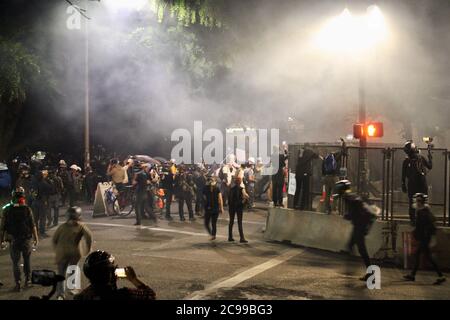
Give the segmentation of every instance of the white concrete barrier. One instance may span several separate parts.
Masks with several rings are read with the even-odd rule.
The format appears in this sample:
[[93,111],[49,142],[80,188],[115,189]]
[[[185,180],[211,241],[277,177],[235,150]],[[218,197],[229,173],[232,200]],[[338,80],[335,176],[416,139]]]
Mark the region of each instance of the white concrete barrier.
[[[318,212],[301,211],[281,208],[269,208],[264,236],[266,240],[283,241],[288,241],[293,244],[335,252],[339,252],[347,249],[347,245],[351,235],[352,227],[350,222],[337,215],[330,215]],[[403,266],[405,261],[405,253],[412,250],[405,251],[403,238],[402,234],[410,233],[413,229],[410,225],[394,222],[377,220],[373,225],[366,239],[366,245],[370,257],[378,259],[389,258],[393,259]],[[439,227],[435,239],[432,244],[432,251],[437,262],[442,269],[450,269],[450,228]],[[407,267],[410,268],[412,260],[410,256],[407,260]],[[355,254],[358,254],[355,247]]]

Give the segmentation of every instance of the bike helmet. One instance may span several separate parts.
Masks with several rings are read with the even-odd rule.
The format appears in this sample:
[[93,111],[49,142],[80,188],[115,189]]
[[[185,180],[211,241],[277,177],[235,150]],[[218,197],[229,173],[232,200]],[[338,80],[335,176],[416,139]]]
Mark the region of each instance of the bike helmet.
[[335,185],[334,190],[335,194],[334,195],[335,197],[340,196],[342,196],[346,191],[350,190],[351,184],[352,183],[348,180],[339,180]]
[[86,277],[90,280],[91,284],[95,284],[106,285],[110,283],[115,280],[115,268],[116,270],[115,260],[114,256],[105,251],[98,250],[91,253],[87,256],[83,267],[83,271]]
[[414,196],[415,201],[423,203],[427,203],[428,199],[428,196],[426,194],[422,193],[416,193]]
[[67,211],[67,215],[69,220],[80,220],[81,218],[82,210],[80,207],[76,206],[72,207],[70,207]]
[[404,152],[408,155],[412,153],[412,152],[416,152],[417,149],[416,146],[412,140],[408,140],[404,145],[404,149],[403,147]]

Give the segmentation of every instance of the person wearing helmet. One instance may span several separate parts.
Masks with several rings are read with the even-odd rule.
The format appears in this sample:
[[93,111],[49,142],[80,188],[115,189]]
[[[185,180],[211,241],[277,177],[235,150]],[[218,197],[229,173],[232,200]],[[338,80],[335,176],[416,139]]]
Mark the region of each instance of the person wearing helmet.
[[[73,265],[77,265],[82,255],[80,249],[80,241],[84,238],[86,242],[88,253],[91,249],[92,243],[92,233],[81,221],[82,209],[79,207],[70,207],[67,211],[67,221],[58,227],[53,236],[52,241],[55,253],[55,261],[57,265],[59,274],[65,277],[68,266]],[[58,300],[64,300],[64,287],[63,282],[59,282],[57,288],[57,296]]]
[[[371,264],[365,241],[365,237],[369,232],[371,226],[376,218],[376,217],[368,208],[367,204],[357,195],[351,191],[351,182],[348,180],[341,180],[336,183],[334,188],[335,194],[333,195],[335,198],[340,197],[344,200],[346,211],[344,215],[344,219],[349,220],[353,226],[352,234],[348,246],[349,253],[353,251],[353,247],[356,245],[359,253],[363,260],[367,269]],[[366,281],[370,275],[368,273],[359,280]]]
[[426,178],[427,170],[432,170],[432,156],[430,151],[428,154],[428,159],[427,159],[419,153],[418,149],[411,139],[404,144],[404,151],[407,156],[402,165],[402,191],[408,194],[409,204],[409,215],[411,224],[414,225],[415,221],[415,210],[413,206],[414,198],[414,194],[419,193],[428,194],[428,186]]
[[21,291],[21,273],[19,265],[21,255],[23,258],[23,265],[25,277],[25,286],[30,286],[31,274],[30,260],[32,249],[31,239],[34,238],[34,245],[37,246],[38,242],[38,235],[32,211],[26,203],[25,192],[24,188],[18,187],[12,193],[12,201],[3,208],[3,214],[0,225],[0,243],[3,244],[8,234],[10,243],[10,254],[13,265],[13,271],[15,282],[15,291]]
[[434,284],[438,285],[446,281],[446,279],[440,270],[433,258],[430,249],[430,243],[433,236],[436,233],[435,218],[430,209],[427,203],[428,197],[425,193],[418,193],[414,195],[415,203],[416,224],[413,233],[414,238],[418,243],[418,247],[415,258],[415,264],[410,275],[405,275],[403,279],[410,281],[415,281],[415,276],[420,265],[422,254],[439,276],[438,277]]
[[115,258],[110,254],[104,251],[97,250],[88,255],[83,266],[84,275],[90,280],[90,286],[85,289],[80,293],[74,296],[74,300],[156,300],[156,293],[148,286],[138,279],[133,268],[129,266],[125,268],[125,277],[137,288],[117,288],[117,276],[116,272],[117,266],[115,263]]

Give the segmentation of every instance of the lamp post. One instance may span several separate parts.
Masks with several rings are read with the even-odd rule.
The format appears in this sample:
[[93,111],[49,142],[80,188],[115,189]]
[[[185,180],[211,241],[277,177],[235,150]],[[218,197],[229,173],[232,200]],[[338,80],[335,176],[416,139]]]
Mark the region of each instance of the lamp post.
[[[85,105],[85,120],[84,141],[84,164],[85,170],[90,164],[90,110],[89,87],[89,19],[85,19],[85,80],[85,97],[84,101]],[[85,0],[86,11],[88,8],[89,0]]]
[[[321,31],[316,39],[316,44],[322,49],[336,53],[343,53],[351,56],[358,61],[358,118],[360,124],[365,124],[367,120],[367,113],[365,97],[365,87],[364,70],[362,61],[368,49],[373,48],[385,38],[387,30],[383,15],[377,6],[371,6],[367,8],[367,14],[359,17],[353,17],[347,8],[338,16],[330,20]],[[359,157],[358,186],[359,193],[364,197],[369,197],[368,186],[368,168],[367,145],[367,136],[365,133],[360,139]]]

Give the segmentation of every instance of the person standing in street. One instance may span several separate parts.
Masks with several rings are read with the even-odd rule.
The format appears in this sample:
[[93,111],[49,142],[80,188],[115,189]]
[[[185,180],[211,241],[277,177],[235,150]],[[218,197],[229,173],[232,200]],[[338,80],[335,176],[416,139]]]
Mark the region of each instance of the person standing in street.
[[[48,175],[47,180],[50,185],[49,198],[49,209],[47,213],[48,215],[47,220],[47,227],[57,226],[59,221],[59,205],[61,200],[61,196],[63,189],[63,183],[60,177],[57,176],[53,169],[48,170]],[[53,217],[52,214],[52,209],[53,211]]]
[[208,177],[207,183],[203,188],[202,193],[205,213],[204,218],[204,223],[206,228],[208,232],[211,236],[210,240],[216,240],[217,222],[219,214],[223,212],[223,204],[222,195],[217,185],[216,180],[212,177]]
[[[340,180],[335,185],[335,197],[342,197],[345,202],[346,211],[344,215],[344,219],[349,220],[353,226],[352,234],[348,246],[349,252],[352,252],[355,245],[357,246],[359,253],[363,260],[367,269],[371,264],[371,263],[365,242],[365,238],[369,232],[372,225],[376,219],[376,215],[370,211],[367,204],[356,194],[352,193],[350,180]],[[359,279],[366,282],[370,274],[366,273],[367,274]]]
[[294,208],[301,210],[306,210],[310,209],[310,178],[312,175],[312,161],[315,159],[320,159],[319,155],[309,148],[309,144],[305,144],[305,146],[300,149],[298,156],[295,173],[296,181],[296,188],[294,198]]
[[3,208],[3,213],[0,225],[0,245],[6,240],[6,235],[10,236],[10,254],[13,265],[13,271],[15,283],[15,291],[21,291],[21,273],[19,265],[21,255],[23,259],[23,266],[25,277],[25,286],[31,285],[31,270],[30,261],[32,249],[31,239],[34,238],[34,246],[37,246],[39,239],[32,211],[26,203],[24,188],[19,187],[14,190],[12,194],[12,201]]
[[145,208],[147,197],[147,186],[149,183],[149,177],[147,173],[144,169],[144,165],[139,162],[140,161],[135,161],[134,166],[134,175],[132,184],[135,188],[135,193],[136,197],[135,204],[136,221],[135,225],[137,226],[141,225],[141,220],[145,215]]
[[233,228],[235,217],[237,216],[238,223],[238,227],[240,238],[240,243],[246,243],[248,242],[245,238],[243,230],[243,211],[246,202],[249,198],[245,190],[241,185],[243,180],[239,177],[236,177],[234,186],[230,189],[228,202],[229,208],[229,224],[228,241],[232,242],[234,241],[233,234]]
[[177,172],[176,167],[174,167],[174,163],[175,161],[173,159],[173,165],[171,166],[172,160],[164,169],[164,171],[161,178],[161,183],[163,190],[164,188],[165,202],[165,218],[170,221],[174,219],[171,216],[171,206],[174,193],[175,185],[175,180]]
[[283,207],[283,189],[285,181],[285,172],[284,170],[286,166],[286,161],[288,158],[288,153],[286,149],[281,154],[274,147],[274,154],[272,154],[272,170],[273,168],[272,177],[272,199],[275,207]]
[[413,232],[414,237],[419,244],[416,253],[415,260],[415,264],[411,274],[404,276],[404,279],[410,281],[415,281],[415,277],[420,265],[420,259],[423,255],[427,261],[432,266],[438,277],[434,284],[438,285],[446,281],[446,279],[432,257],[430,249],[430,244],[432,237],[436,234],[435,218],[430,209],[427,203],[428,197],[425,193],[418,193],[414,195],[416,215],[415,222],[415,228]]
[[[77,265],[82,255],[80,249],[80,241],[84,238],[87,245],[88,252],[90,252],[92,244],[92,233],[81,221],[82,209],[79,207],[70,207],[67,212],[67,222],[58,227],[53,236],[52,241],[55,252],[55,259],[58,269],[58,274],[65,277],[68,266]],[[64,282],[59,282],[57,288],[57,300],[64,300]]]
[[246,191],[249,196],[248,206],[249,210],[253,210],[254,206],[255,194],[255,180],[256,182],[254,169],[255,163],[255,159],[251,156],[248,161],[247,167],[244,170],[244,179],[245,183],[244,184],[246,188]]
[[34,220],[39,227],[39,233],[41,238],[45,238],[49,236],[46,233],[46,225],[47,213],[49,209],[49,199],[51,188],[50,184],[44,177],[44,173],[41,171],[37,171],[35,178],[32,185],[32,198],[33,196],[32,208],[34,216]]

